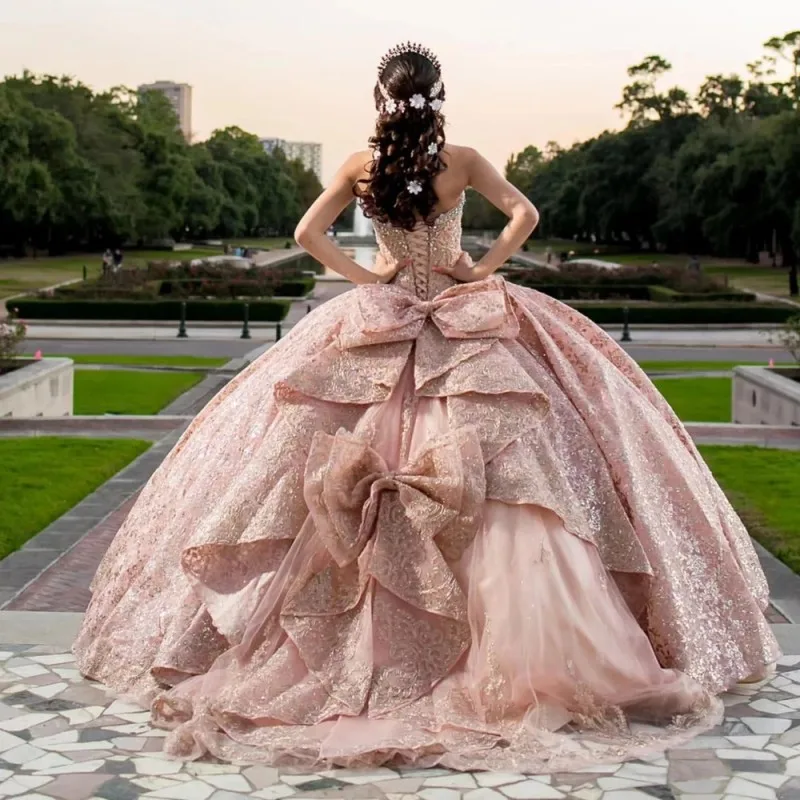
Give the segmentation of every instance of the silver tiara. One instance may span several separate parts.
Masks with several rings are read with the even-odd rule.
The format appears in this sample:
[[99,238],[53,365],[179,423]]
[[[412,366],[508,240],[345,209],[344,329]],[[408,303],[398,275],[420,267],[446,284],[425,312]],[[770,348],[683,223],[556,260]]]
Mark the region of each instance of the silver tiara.
[[398,111],[403,114],[408,107],[418,110],[423,109],[428,101],[434,111],[440,111],[443,103],[439,96],[443,88],[443,83],[440,77],[432,86],[427,100],[422,94],[415,94],[409,99],[408,104],[402,100],[394,100],[382,81],[383,74],[388,64],[395,58],[411,52],[418,54],[429,60],[439,74],[441,73],[441,64],[435,54],[428,48],[416,43],[407,42],[393,47],[382,58],[378,67],[378,87],[385,101],[382,108],[384,113],[392,115]]
[[391,60],[406,53],[416,53],[424,57],[430,61],[438,72],[441,73],[441,65],[439,60],[433,52],[428,48],[416,43],[407,42],[407,43],[397,45],[392,48],[384,55],[379,64],[378,69],[378,77],[381,78],[386,67]]

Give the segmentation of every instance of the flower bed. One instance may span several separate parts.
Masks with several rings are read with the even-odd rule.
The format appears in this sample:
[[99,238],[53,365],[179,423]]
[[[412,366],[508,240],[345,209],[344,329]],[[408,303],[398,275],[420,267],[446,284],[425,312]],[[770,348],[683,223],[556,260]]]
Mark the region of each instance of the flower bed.
[[233,300],[241,298],[266,299],[274,297],[304,297],[312,291],[316,282],[313,277],[303,276],[297,267],[289,264],[262,268],[243,268],[231,261],[171,262],[151,261],[145,269],[134,268],[108,272],[98,278],[40,293],[39,298],[65,300],[90,300],[95,301],[118,300],[153,301],[161,299],[182,300]]

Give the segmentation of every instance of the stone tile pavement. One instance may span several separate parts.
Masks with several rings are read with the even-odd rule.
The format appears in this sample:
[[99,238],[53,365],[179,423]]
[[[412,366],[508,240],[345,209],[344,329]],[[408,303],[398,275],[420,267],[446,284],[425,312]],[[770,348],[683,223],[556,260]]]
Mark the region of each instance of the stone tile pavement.
[[299,774],[261,766],[235,766],[206,761],[191,764],[167,760],[160,755],[163,732],[149,727],[149,712],[115,699],[106,689],[83,681],[63,646],[0,645],[0,797],[24,800],[134,800],[139,797],[169,800],[234,800],[248,796],[266,800],[339,797],[357,800],[517,800],[556,798],[583,800],[795,800],[800,797],[800,656],[784,657],[773,680],[756,687],[740,687],[725,697],[726,719],[721,726],[681,747],[648,759],[549,776],[496,773],[456,773],[442,769],[404,769],[336,770]]

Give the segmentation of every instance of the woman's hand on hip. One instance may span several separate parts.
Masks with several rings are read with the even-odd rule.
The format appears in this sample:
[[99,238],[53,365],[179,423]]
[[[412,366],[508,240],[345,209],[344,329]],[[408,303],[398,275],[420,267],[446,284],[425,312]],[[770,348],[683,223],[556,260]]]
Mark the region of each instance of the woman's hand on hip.
[[474,265],[470,256],[467,252],[463,252],[458,260],[453,264],[449,266],[436,266],[432,267],[432,271],[449,276],[460,282],[472,282],[484,279],[487,276],[479,265]]
[[393,262],[388,261],[383,254],[379,252],[376,258],[375,264],[372,271],[379,278],[378,283],[389,283],[397,274],[411,265],[411,260],[409,259]]

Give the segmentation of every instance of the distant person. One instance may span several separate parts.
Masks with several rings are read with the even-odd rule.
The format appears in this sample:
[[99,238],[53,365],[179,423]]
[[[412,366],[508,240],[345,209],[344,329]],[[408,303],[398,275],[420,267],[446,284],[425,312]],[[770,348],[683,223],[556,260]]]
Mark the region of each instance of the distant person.
[[124,257],[123,253],[121,249],[117,248],[114,252],[113,257],[113,267],[115,272],[121,269],[123,263]]
[[[660,394],[619,345],[579,311],[497,274],[535,230],[539,216],[532,203],[476,150],[446,142],[444,81],[439,61],[429,49],[408,43],[391,49],[378,68],[371,149],[352,154],[297,226],[296,239],[321,265],[357,285],[315,310],[222,391],[194,421],[133,504],[93,582],[94,593],[74,648],[79,671],[147,705],[157,726],[169,728],[163,747],[169,757],[292,765],[307,772],[339,766],[426,766],[525,773],[589,771],[596,764],[646,757],[716,726],[726,710],[716,694],[744,679],[766,679],[781,650],[764,616],[769,589],[747,531]],[[356,199],[373,222],[380,254],[372,271],[326,237],[327,227]],[[469,188],[507,217],[506,228],[475,263],[462,249],[462,216]],[[323,78],[335,91],[345,78],[331,68]]]
[[553,257],[552,249],[549,245],[546,249],[545,253],[546,257],[546,262],[549,266],[550,265],[552,261],[552,255]]
[[105,276],[112,269],[114,262],[114,257],[112,252],[110,248],[107,248],[103,254],[102,259],[102,271]]
[[696,255],[691,256],[688,265],[689,272],[698,273],[701,271],[701,266],[699,258]]

